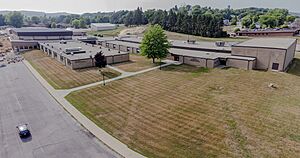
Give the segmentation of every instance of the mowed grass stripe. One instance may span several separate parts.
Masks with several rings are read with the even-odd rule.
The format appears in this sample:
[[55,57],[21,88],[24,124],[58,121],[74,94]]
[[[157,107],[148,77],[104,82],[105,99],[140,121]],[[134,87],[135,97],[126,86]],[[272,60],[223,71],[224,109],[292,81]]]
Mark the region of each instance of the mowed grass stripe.
[[[247,71],[233,69],[225,70],[212,70],[208,73],[197,74],[194,67],[184,66],[166,68],[162,71],[155,71],[110,83],[106,86],[99,86],[76,92],[67,96],[67,100],[80,100],[83,105],[79,107],[74,103],[75,107],[82,111],[89,111],[93,121],[117,138],[127,144],[132,148],[150,157],[278,157],[298,157],[300,142],[296,139],[300,132],[298,125],[300,121],[300,114],[293,111],[300,111],[300,97],[298,93],[300,89],[300,82],[299,77],[294,75],[273,73],[269,72]],[[270,82],[278,85],[279,89],[272,89],[267,86]]]
[[[79,70],[72,70],[63,65],[57,61],[57,60],[47,56],[46,54],[39,50],[34,50],[32,51],[26,52],[23,56],[27,59],[36,70],[56,89],[68,89],[100,81],[102,80],[102,75],[99,73],[98,68],[91,68]],[[111,74],[111,76],[106,76],[105,78],[107,79],[119,76],[121,74],[120,73],[113,70],[107,68],[103,68],[102,70]]]

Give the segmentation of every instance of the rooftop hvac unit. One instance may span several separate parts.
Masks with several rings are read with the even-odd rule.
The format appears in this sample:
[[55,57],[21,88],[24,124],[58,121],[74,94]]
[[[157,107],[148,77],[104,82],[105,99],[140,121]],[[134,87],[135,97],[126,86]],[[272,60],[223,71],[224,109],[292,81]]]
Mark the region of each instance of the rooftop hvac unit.
[[59,44],[67,44],[67,42],[63,40],[59,42],[61,43]]
[[223,41],[218,41],[214,44],[219,47],[224,47],[225,46],[225,42]]

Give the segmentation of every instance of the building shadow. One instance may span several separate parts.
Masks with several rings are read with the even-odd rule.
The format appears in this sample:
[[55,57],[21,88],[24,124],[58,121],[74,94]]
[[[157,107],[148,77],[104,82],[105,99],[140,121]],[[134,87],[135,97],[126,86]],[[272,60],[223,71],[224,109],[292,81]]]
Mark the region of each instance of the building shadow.
[[297,75],[295,76],[300,76],[300,59],[299,58],[295,58],[288,71],[287,72],[288,74]]

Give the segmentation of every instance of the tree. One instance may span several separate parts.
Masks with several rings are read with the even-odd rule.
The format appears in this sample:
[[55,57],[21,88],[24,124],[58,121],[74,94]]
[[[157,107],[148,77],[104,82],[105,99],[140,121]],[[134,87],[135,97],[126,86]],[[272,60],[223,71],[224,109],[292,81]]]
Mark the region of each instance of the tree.
[[290,16],[290,15],[286,17],[286,21],[288,22],[292,22],[291,23],[295,21],[296,17],[294,16]]
[[145,34],[140,47],[141,49],[141,53],[142,55],[152,59],[153,63],[155,63],[155,59],[160,59],[165,58],[168,54],[169,53],[168,49],[170,48],[170,44],[164,31],[160,25],[151,25]]
[[243,18],[242,21],[242,26],[247,27],[245,28],[249,28],[252,23],[252,18],[249,16],[247,16]]
[[256,29],[256,25],[257,24],[253,23],[250,25],[250,29]]
[[52,22],[51,27],[52,28],[56,28],[57,26],[55,22]]
[[7,16],[6,20],[8,24],[13,26],[19,28],[23,26],[23,20],[24,16],[19,12],[13,11],[15,12],[10,12]]
[[133,18],[133,13],[134,15],[133,11],[129,11],[131,12],[128,12],[124,20],[124,22],[125,26],[129,26],[133,25],[133,21],[134,23]]
[[0,15],[0,26],[2,26],[6,25],[5,20],[5,15],[4,17],[1,13]]
[[79,22],[79,28],[86,28],[86,24],[84,19],[80,19]]
[[241,32],[240,28],[235,28],[234,31],[234,33],[238,33],[240,30]]
[[95,60],[95,66],[101,68],[102,68],[106,67],[107,63],[105,56],[103,55],[102,51],[101,51],[97,53],[94,58]]
[[35,16],[32,16],[31,18],[31,22],[35,24],[39,24],[41,22],[39,17]]
[[77,29],[80,27],[80,20],[76,19],[72,21],[72,26]]
[[273,28],[280,25],[278,25],[279,23],[276,17],[275,16],[265,15],[261,15],[259,21],[261,25],[266,26],[270,28]]
[[231,21],[231,25],[237,25],[238,20],[237,16],[234,16]]

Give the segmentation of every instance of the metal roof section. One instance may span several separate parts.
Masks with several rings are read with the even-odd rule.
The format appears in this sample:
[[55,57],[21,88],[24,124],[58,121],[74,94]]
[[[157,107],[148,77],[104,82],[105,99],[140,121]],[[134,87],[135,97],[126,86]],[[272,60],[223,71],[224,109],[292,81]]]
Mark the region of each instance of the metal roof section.
[[104,48],[100,46],[96,45],[88,44],[83,42],[75,41],[65,41],[63,42],[40,42],[40,44],[53,51],[54,51],[60,55],[65,57],[69,59],[70,60],[80,60],[84,59],[93,58],[98,52],[103,51],[101,52],[105,55],[103,56],[115,56],[119,55],[128,54],[128,52],[123,52],[107,48]]
[[237,44],[233,45],[233,47],[250,47],[259,48],[282,49],[286,50],[287,49],[297,41],[297,39],[287,38],[253,38],[255,39],[248,40],[244,42]]
[[10,30],[14,32],[19,36],[72,36],[73,34],[73,32],[69,30],[54,28],[13,28]]

